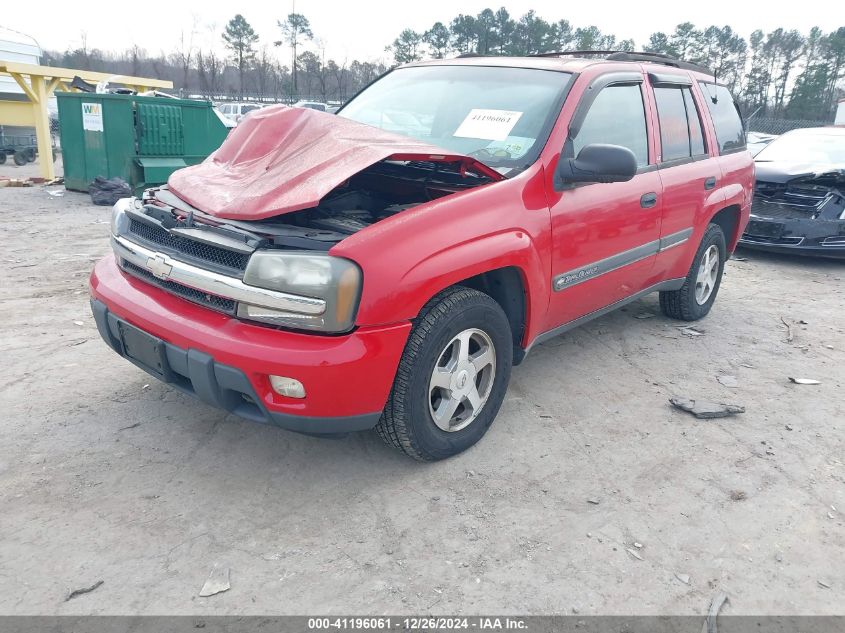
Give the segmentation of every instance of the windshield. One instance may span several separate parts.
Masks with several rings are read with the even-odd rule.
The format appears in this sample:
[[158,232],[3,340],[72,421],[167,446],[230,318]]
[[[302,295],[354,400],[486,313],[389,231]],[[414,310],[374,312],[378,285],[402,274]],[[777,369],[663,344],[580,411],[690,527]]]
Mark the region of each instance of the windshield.
[[788,133],[774,140],[758,153],[755,160],[759,162],[785,162],[845,164],[845,135],[818,131]]
[[501,171],[529,165],[535,161],[546,141],[559,111],[564,93],[572,74],[562,72],[520,68],[461,66],[422,66],[399,69],[389,73],[367,88],[339,111],[338,115],[385,130],[402,134],[462,154],[469,155]]

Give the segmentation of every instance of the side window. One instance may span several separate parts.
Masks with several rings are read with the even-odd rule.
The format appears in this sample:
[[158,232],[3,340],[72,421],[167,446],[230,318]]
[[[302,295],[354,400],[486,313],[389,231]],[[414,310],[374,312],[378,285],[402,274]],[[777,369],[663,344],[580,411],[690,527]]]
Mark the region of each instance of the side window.
[[699,82],[704,95],[707,106],[713,120],[715,130],[720,152],[722,154],[745,149],[746,145],[745,132],[738,110],[729,91],[723,86],[705,82]]
[[698,156],[705,153],[702,128],[700,118],[689,88],[680,86],[655,87],[654,91],[658,114],[660,128],[661,146],[661,161],[665,162]]
[[638,166],[648,165],[648,142],[644,107],[640,85],[627,85],[609,86],[601,90],[590,107],[577,136],[573,141],[575,156],[586,145],[598,143],[621,145],[630,149],[636,157]]
[[686,107],[690,134],[691,153],[694,156],[702,155],[706,153],[703,130],[700,114],[693,98],[691,90],[688,87],[683,90]]

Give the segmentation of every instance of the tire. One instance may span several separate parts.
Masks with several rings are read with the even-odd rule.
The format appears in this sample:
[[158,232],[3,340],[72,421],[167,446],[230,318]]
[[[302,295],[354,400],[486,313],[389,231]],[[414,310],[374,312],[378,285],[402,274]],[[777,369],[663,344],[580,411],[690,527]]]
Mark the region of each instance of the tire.
[[33,163],[36,159],[36,153],[35,149],[30,148],[23,150],[23,153],[28,163]]
[[15,165],[22,166],[28,163],[27,158],[23,151],[16,151],[13,157]]
[[5,151],[1,150],[0,151],[0,165],[5,164],[7,159],[7,155]]
[[[711,223],[705,232],[683,285],[679,290],[659,292],[661,310],[666,316],[683,321],[693,321],[701,319],[708,314],[716,298],[720,285],[726,259],[726,241],[722,229],[717,225]],[[707,282],[702,282],[704,273],[703,264],[711,274],[707,275]],[[719,262],[711,263],[712,259],[717,253]]]
[[[376,429],[381,438],[388,444],[421,461],[435,461],[455,455],[471,447],[484,436],[497,414],[507,389],[512,365],[513,343],[511,328],[502,308],[488,295],[466,287],[456,286],[439,293],[425,305],[416,319],[401,359],[390,395]],[[453,416],[449,405],[456,400],[461,400]],[[442,381],[449,381],[453,389],[434,385]],[[468,349],[469,358],[460,355],[460,349]],[[471,404],[481,398],[476,410]]]

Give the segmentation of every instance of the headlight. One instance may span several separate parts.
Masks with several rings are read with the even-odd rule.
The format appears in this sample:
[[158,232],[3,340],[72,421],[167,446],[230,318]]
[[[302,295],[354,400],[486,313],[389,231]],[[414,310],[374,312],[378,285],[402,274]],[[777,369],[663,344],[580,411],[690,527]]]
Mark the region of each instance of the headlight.
[[238,304],[238,316],[245,318],[294,328],[336,332],[348,331],[353,325],[361,293],[362,275],[357,265],[351,261],[321,253],[305,252],[257,251],[251,256],[242,280],[245,284],[281,292],[288,294],[321,299],[326,302],[325,310],[319,314],[313,314],[313,310],[305,311],[282,311],[244,303]]
[[129,219],[125,212],[127,208],[131,207],[134,204],[135,198],[124,198],[117,201],[113,207],[110,224],[111,234],[116,235],[126,233],[128,230]]

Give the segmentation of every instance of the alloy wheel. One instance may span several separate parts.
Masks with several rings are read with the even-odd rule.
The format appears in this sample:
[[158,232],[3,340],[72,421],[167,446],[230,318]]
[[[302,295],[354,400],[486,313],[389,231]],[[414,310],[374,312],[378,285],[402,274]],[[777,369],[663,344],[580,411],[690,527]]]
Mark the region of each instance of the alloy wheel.
[[695,296],[696,302],[700,305],[704,305],[710,297],[715,287],[717,280],[719,271],[720,259],[719,249],[717,245],[713,244],[706,249],[702,257],[695,283]]
[[432,372],[429,384],[429,410],[435,424],[443,431],[454,432],[465,428],[476,419],[484,406],[491,392],[496,372],[496,351],[490,336],[480,329],[470,328],[461,332],[451,339],[440,354]]

